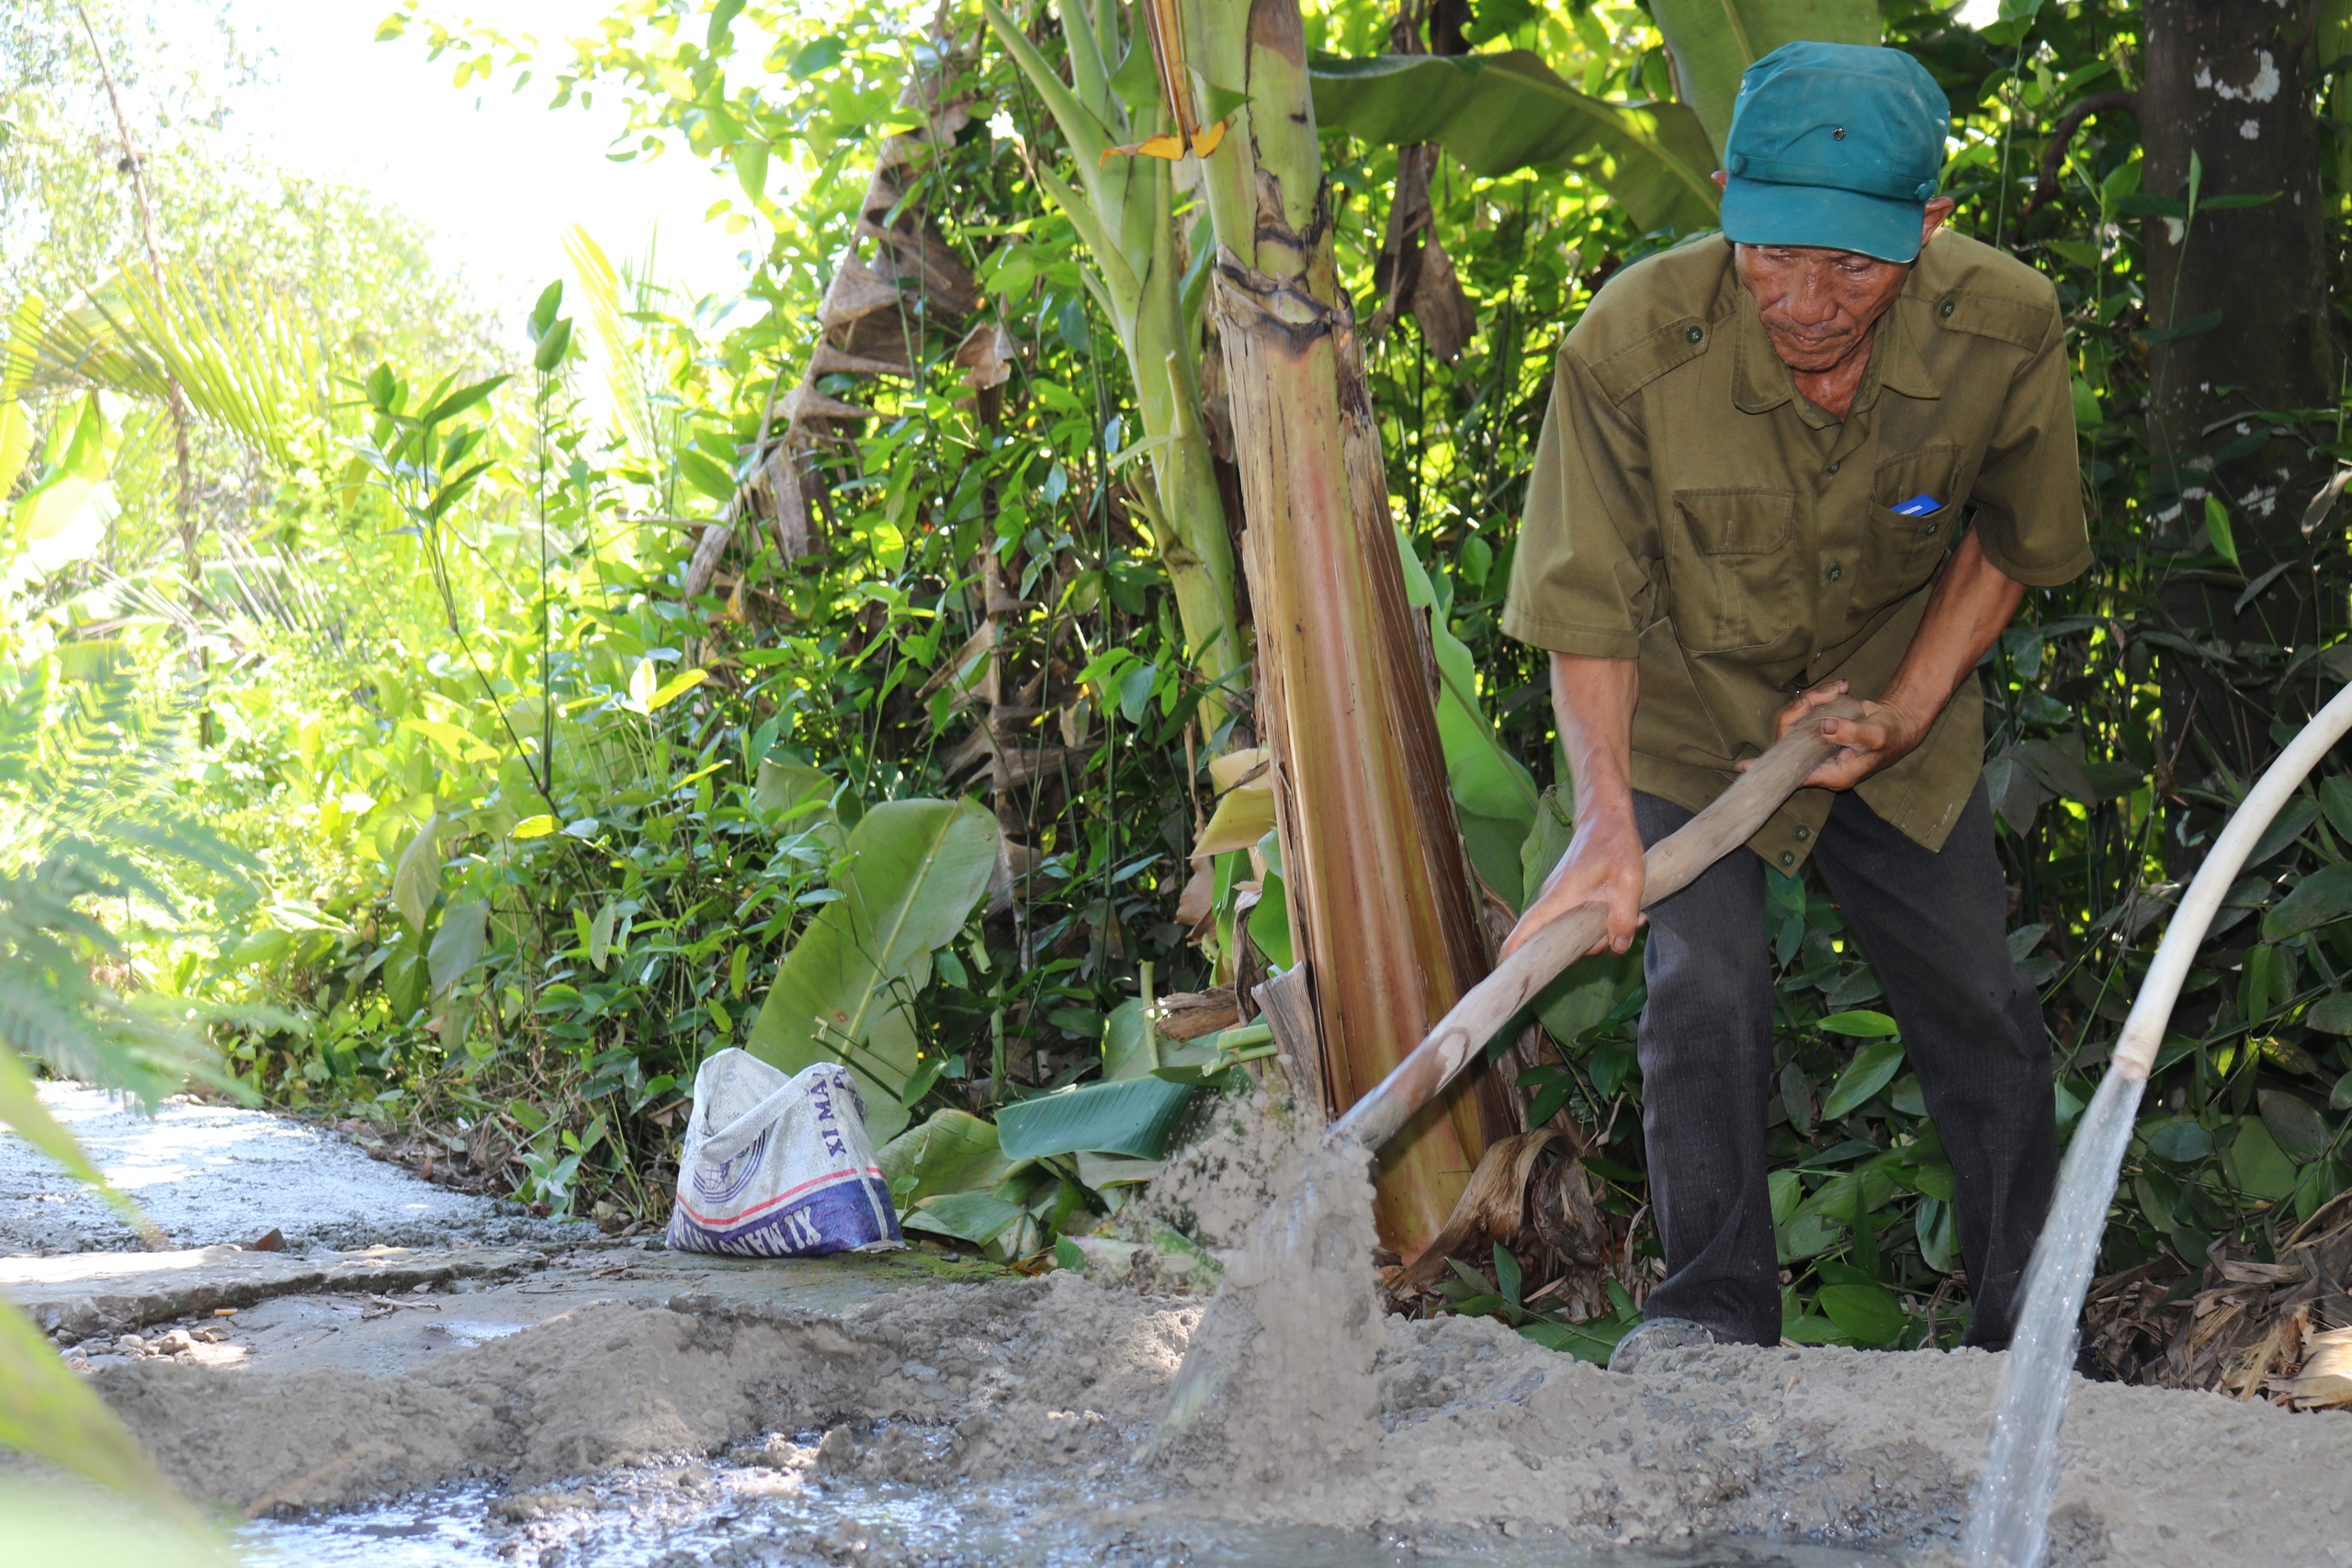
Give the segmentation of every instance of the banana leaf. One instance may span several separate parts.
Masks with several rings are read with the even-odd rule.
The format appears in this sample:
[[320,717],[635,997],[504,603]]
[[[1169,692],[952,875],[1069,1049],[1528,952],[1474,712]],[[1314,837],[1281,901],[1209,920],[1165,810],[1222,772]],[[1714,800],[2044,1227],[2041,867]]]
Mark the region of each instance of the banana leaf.
[[1673,58],[1679,96],[1695,110],[1712,149],[1724,147],[1740,80],[1748,66],[1785,43],[1804,40],[1874,45],[1880,41],[1880,15],[1876,0],[1653,0],[1650,10]]
[[980,1192],[957,1192],[933,1198],[903,1216],[904,1228],[930,1231],[984,1247],[1023,1216],[1025,1210],[1011,1201]]
[[[1148,1077],[1159,1064],[1158,1052],[1146,1053],[1144,1005],[1139,998],[1122,1003],[1106,1019],[1102,1045],[1103,1076],[1106,1080],[1124,1080]],[[1159,1043],[1163,1050],[1168,1042],[1162,1041]]]
[[930,953],[958,936],[995,863],[999,829],[991,813],[969,801],[906,800],[885,803],[868,811],[850,835],[834,881],[842,897],[823,906],[784,961],[745,1044],[753,1055],[789,1073],[821,1061],[842,1061],[858,1079],[871,1135],[885,1143],[905,1127],[909,1114],[899,1099],[917,1068],[918,1037],[900,990],[919,989],[929,975]]
[[1150,1077],[1073,1087],[1005,1106],[998,1115],[999,1144],[1008,1158],[1025,1159],[1084,1151],[1148,1159],[1160,1158],[1195,1090],[1193,1087]]
[[1434,711],[1451,792],[1454,797],[1464,846],[1476,873],[1488,887],[1514,902],[1520,891],[1522,851],[1538,817],[1538,790],[1532,774],[1500,742],[1478,699],[1476,668],[1470,650],[1451,627],[1452,583],[1429,574],[1407,536],[1398,530],[1398,552],[1409,605],[1429,611],[1428,626],[1440,682]]
[[1287,893],[1283,877],[1270,868],[1262,879],[1260,900],[1250,911],[1247,925],[1252,942],[1277,970],[1286,970],[1294,966],[1287,903]]
[[831,853],[838,856],[845,846],[845,835],[831,802],[836,784],[831,776],[818,769],[763,760],[759,764],[752,796],[753,808],[763,813],[775,812],[780,815],[779,830],[786,836],[809,834]]
[[1535,900],[1574,839],[1573,784],[1565,779],[1543,790],[1532,828],[1521,846],[1521,881],[1515,905],[1522,910]]
[[1275,827],[1275,809],[1271,784],[1263,782],[1232,789],[1225,795],[1191,851],[1195,857],[1228,852],[1253,845]]
[[1689,232],[1714,226],[1718,201],[1710,175],[1717,164],[1701,121],[1687,105],[1669,102],[1619,104],[1592,97],[1572,87],[1531,51],[1459,56],[1390,55],[1363,59],[1317,58],[1311,70],[1317,121],[1364,139],[1394,145],[1437,141],[1476,174],[1493,178],[1537,164],[1572,168],[1606,190],[1645,231],[1668,226]]
[[1080,1181],[1098,1191],[1114,1185],[1141,1183],[1154,1179],[1164,1168],[1164,1162],[1079,1151],[1076,1156],[1076,1164]]
[[[956,1192],[992,1192],[1026,1163],[1004,1156],[996,1126],[962,1110],[942,1109],[922,1125],[906,1131],[877,1150],[877,1162],[897,1200],[910,1206],[931,1197]],[[912,1187],[901,1192],[899,1182],[911,1177]]]
[[175,383],[194,416],[229,432],[281,468],[298,467],[325,434],[327,412],[326,378],[316,335],[299,311],[257,279],[225,272],[209,276],[183,268],[156,275],[137,265],[98,281],[64,309],[29,300],[16,312],[0,381],[35,392],[95,387],[161,401]]

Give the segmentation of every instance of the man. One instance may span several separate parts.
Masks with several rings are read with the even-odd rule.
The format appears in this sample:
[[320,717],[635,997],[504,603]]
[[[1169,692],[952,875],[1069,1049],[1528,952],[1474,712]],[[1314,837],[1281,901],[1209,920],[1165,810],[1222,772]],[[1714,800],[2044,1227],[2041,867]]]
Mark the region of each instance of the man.
[[[1794,876],[1815,857],[1880,978],[1957,1179],[1956,1223],[1974,1306],[1966,1342],[1998,1348],[2009,1340],[2018,1285],[2054,1184],[2057,1154],[2048,1046],[2037,998],[2007,954],[2006,896],[1979,769],[1984,734],[1974,667],[2031,587],[2066,582],[2088,565],[2063,326],[2052,285],[2014,258],[1940,228],[1954,204],[1936,195],[1949,114],[1944,96],[1920,64],[1890,49],[1797,42],[1772,52],[1746,73],[1725,149],[1721,234],[1701,236],[1623,271],[1598,296],[1562,347],[1502,623],[1509,634],[1550,651],[1557,728],[1573,775],[1577,828],[1570,848],[1510,942],[1589,900],[1609,908],[1608,947],[1626,952],[1638,923],[1644,847],[1679,828],[1791,726],[1813,722],[1841,748],[1749,843],[1647,913],[1647,1005],[1639,1030],[1650,1188],[1668,1271],[1612,1366],[1691,1342],[1778,1343],[1783,1322],[1765,1166],[1774,1011],[1765,919],[1766,867]],[[1841,694],[1861,699],[1861,718],[1807,716]]]

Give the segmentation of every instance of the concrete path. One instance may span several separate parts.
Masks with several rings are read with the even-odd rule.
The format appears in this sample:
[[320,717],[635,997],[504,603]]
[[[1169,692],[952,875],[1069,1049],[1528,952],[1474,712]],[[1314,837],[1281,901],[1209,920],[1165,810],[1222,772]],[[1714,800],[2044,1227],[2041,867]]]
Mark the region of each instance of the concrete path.
[[101,1254],[44,1258],[0,1258],[0,1290],[61,1342],[70,1364],[85,1371],[162,1357],[222,1371],[340,1371],[386,1377],[413,1370],[446,1352],[542,1325],[582,1307],[629,1304],[730,1319],[794,1312],[836,1316],[914,1284],[1002,1279],[1005,1269],[928,1252],[804,1259],[742,1259],[673,1253],[644,1242],[600,1242],[579,1247],[374,1249],[296,1258],[218,1248],[171,1254]]
[[[181,1247],[154,1253],[51,1161],[12,1134],[0,1134],[0,1289],[86,1369],[161,1356],[217,1369],[342,1370],[390,1376],[453,1348],[539,1325],[585,1304],[625,1303],[741,1315],[788,1308],[833,1315],[916,1282],[1002,1277],[1002,1269],[927,1252],[818,1259],[743,1259],[668,1252],[652,1237],[616,1242],[586,1224],[536,1220],[513,1204],[450,1191],[368,1156],[346,1136],[272,1113],[175,1099],[150,1119],[83,1085],[43,1084],[42,1100]],[[275,1228],[283,1233],[284,1250],[254,1250],[247,1245]]]
[[226,1247],[149,1253],[105,1252],[0,1258],[0,1291],[52,1337],[74,1341],[140,1329],[175,1318],[210,1319],[284,1295],[322,1292],[370,1294],[507,1278],[545,1267],[545,1253],[528,1249],[413,1249],[378,1247],[344,1254],[318,1248],[304,1256]]
[[[347,1137],[285,1116],[176,1098],[164,1102],[152,1118],[87,1085],[44,1083],[40,1098],[115,1183],[132,1196],[179,1247],[246,1245],[276,1227],[290,1248],[441,1246],[557,1239],[588,1228],[556,1226],[506,1204],[435,1187],[392,1165],[371,1159]],[[12,1134],[0,1133],[0,1255],[139,1250],[137,1235],[106,1205],[85,1192],[60,1166]]]

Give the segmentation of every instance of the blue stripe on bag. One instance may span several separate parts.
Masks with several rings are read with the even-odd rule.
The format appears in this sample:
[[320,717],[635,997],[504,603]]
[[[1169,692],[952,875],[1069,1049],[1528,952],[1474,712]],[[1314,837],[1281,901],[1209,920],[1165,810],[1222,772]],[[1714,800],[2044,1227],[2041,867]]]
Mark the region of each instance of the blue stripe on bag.
[[878,1228],[889,1240],[900,1239],[888,1189],[877,1177],[845,1172],[794,1197],[791,1201],[727,1222],[693,1214],[682,1204],[673,1209],[668,1245],[677,1249],[760,1257],[808,1257],[855,1249],[871,1244]]

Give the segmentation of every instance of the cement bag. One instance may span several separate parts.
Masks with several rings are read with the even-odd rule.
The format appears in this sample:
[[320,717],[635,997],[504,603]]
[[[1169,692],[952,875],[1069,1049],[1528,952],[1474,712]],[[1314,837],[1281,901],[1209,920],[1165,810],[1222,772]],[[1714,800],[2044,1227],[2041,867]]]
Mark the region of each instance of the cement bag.
[[789,1076],[739,1048],[716,1052],[699,1067],[666,1241],[671,1249],[763,1257],[790,1257],[904,1248],[891,1197],[865,1129],[863,1102],[846,1066],[823,1062]]

